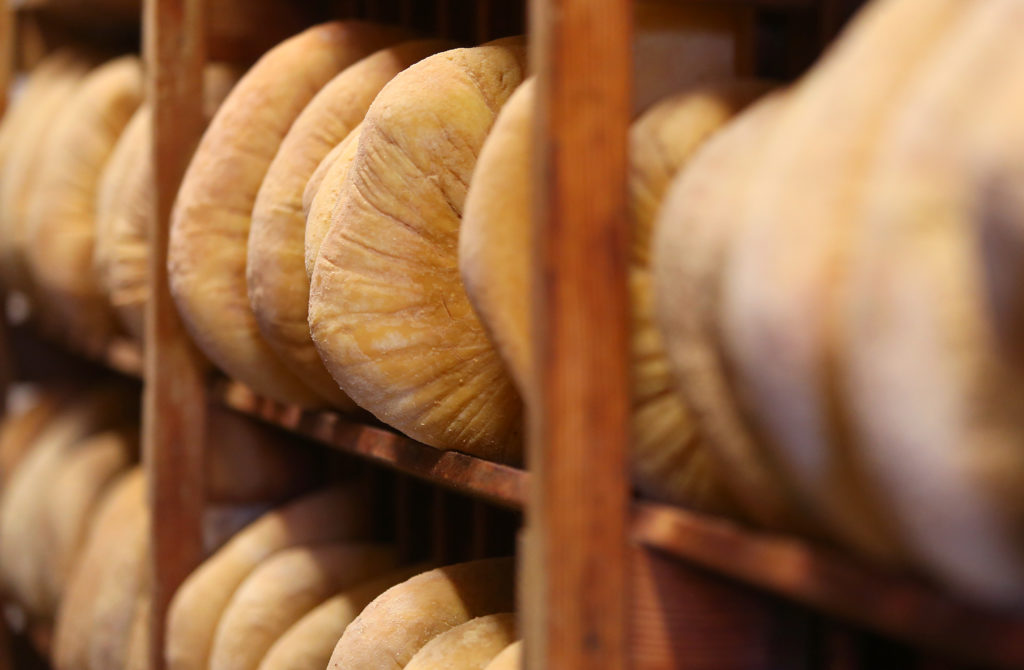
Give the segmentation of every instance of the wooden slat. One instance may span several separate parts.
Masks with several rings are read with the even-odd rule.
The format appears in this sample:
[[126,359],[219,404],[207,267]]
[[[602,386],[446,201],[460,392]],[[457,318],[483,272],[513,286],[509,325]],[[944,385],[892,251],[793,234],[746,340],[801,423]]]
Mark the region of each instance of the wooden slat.
[[452,451],[442,451],[420,443],[381,427],[371,426],[332,411],[307,411],[260,397],[240,383],[221,380],[209,391],[212,399],[236,410],[337,449],[368,458],[394,469],[445,487],[507,507],[517,508],[523,505],[527,488],[527,474],[520,469]]
[[146,313],[145,385],[143,427],[144,460],[149,478],[152,525],[153,612],[151,634],[151,670],[163,669],[163,637],[165,613],[175,589],[203,557],[201,518],[204,504],[205,382],[199,360],[184,332],[169,292],[166,268],[170,213],[179,184],[202,131],[202,70],[205,60],[205,0],[146,0],[144,11],[144,47],[147,70],[147,98],[154,110],[155,223],[150,231],[149,283],[151,294]]
[[912,578],[884,572],[830,550],[816,547],[805,541],[744,529],[731,523],[663,505],[641,503],[634,506],[633,540],[742,582],[771,591],[786,598],[873,630],[911,643],[941,651],[969,661],[1004,667],[1024,667],[1024,616],[1010,616],[970,606]]
[[[14,15],[10,0],[0,0],[0,118],[2,118],[7,108],[9,91],[13,82],[15,49],[14,42]],[[14,379],[14,366],[11,354],[6,315],[6,293],[0,286],[0,415],[6,410],[7,390]]]
[[628,303],[626,273],[629,233],[626,211],[626,144],[631,95],[632,2],[628,0],[530,0],[531,59],[537,78],[533,177],[536,265],[533,270],[534,338],[536,388],[530,389],[528,466],[533,480],[526,515],[525,554],[521,563],[521,592],[526,661],[530,670],[623,669],[628,667],[628,555],[626,537],[629,491],[626,470],[630,381],[627,369]]

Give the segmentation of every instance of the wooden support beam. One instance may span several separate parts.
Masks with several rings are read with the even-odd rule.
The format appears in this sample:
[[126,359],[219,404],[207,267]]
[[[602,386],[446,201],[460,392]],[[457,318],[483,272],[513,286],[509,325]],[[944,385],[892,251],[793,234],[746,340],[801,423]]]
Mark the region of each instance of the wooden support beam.
[[626,278],[629,237],[626,204],[627,135],[631,96],[632,1],[626,0],[530,0],[531,59],[538,79],[534,155],[534,216],[536,252],[533,282],[537,388],[530,389],[528,462],[531,478],[521,582],[527,665],[530,670],[627,669],[628,556],[627,529],[629,493],[626,462],[630,397],[627,357],[629,311]]
[[166,268],[170,215],[177,189],[203,129],[202,104],[202,71],[206,57],[205,30],[205,0],[144,0],[144,48],[147,70],[147,99],[153,110],[153,161],[155,176],[155,222],[150,234],[149,300],[146,315],[145,376],[143,431],[144,460],[149,479],[152,526],[153,611],[151,637],[151,670],[162,670],[164,622],[167,608],[176,588],[203,557],[202,524],[205,488],[204,443],[206,424],[205,381],[202,366],[184,330],[169,292]]

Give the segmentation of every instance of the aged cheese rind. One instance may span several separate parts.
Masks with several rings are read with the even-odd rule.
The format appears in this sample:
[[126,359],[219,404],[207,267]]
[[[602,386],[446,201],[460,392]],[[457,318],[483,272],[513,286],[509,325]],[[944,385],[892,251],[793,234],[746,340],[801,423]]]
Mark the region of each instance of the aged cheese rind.
[[510,611],[514,608],[514,562],[510,557],[475,561],[435,569],[412,578],[387,590],[377,598],[347,627],[328,664],[328,670],[399,670],[405,667],[416,653],[437,635],[479,616]]
[[114,320],[93,268],[98,184],[102,170],[115,146],[117,139],[142,100],[142,70],[138,58],[125,56],[106,63],[88,74],[53,124],[30,201],[27,237],[27,257],[43,319],[50,327],[69,332],[74,338],[90,342],[100,341],[113,331]]
[[311,609],[337,591],[377,576],[393,568],[396,562],[396,555],[392,546],[352,543],[326,543],[294,547],[277,552],[261,563],[239,586],[218,623],[209,663],[209,670],[255,670],[267,651],[279,636]]
[[339,71],[374,51],[403,37],[403,30],[357,21],[323,23],[287,40],[264,55],[232,89],[203,136],[184,177],[173,210],[168,255],[170,289],[190,335],[212,362],[232,377],[277,400],[311,407],[321,404],[319,397],[275,354],[262,337],[250,307],[245,276],[247,245],[253,205],[266,172],[290,126],[316,92]]
[[275,552],[302,544],[366,538],[369,533],[369,516],[362,507],[365,501],[361,487],[332,487],[303,497],[265,515],[240,532],[191,574],[174,595],[168,613],[165,654],[169,670],[207,670],[217,625],[232,596],[243,581],[262,561]]
[[415,654],[406,666],[407,670],[484,670],[491,660],[516,639],[516,616],[511,613],[498,613],[475,618],[436,636]]
[[467,299],[457,268],[457,244],[462,208],[476,156],[500,108],[525,76],[525,50],[520,41],[504,41],[468,49],[454,49],[425,59],[396,76],[379,94],[366,115],[356,156],[344,187],[346,202],[323,241],[312,278],[309,317],[313,339],[331,375],[357,404],[407,435],[438,448],[454,449],[502,461],[517,461],[521,456],[521,400]]
[[321,160],[359,124],[379,90],[402,70],[425,57],[455,45],[439,40],[404,43],[383,49],[348,67],[326,84],[313,98],[291,126],[268,169],[255,201],[249,235],[246,275],[250,302],[263,336],[283,361],[328,402],[341,409],[353,409],[354,405],[327,373],[310,339],[307,312],[309,294],[308,280],[303,266],[305,219],[302,206],[303,189]]

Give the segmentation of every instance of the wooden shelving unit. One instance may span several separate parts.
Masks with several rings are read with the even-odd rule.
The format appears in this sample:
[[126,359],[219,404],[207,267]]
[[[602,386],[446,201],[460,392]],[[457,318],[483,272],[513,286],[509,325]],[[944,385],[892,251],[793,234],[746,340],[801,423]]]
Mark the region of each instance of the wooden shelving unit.
[[[871,631],[898,642],[906,666],[921,670],[967,666],[1024,667],[1024,617],[981,609],[961,602],[916,577],[891,573],[808,541],[766,533],[688,511],[632,498],[626,474],[627,411],[625,251],[628,234],[624,188],[629,99],[630,2],[626,0],[529,0],[527,22],[539,94],[536,141],[541,150],[535,177],[541,261],[535,270],[540,322],[535,340],[544,400],[529,425],[528,471],[426,446],[372,422],[327,411],[306,411],[259,397],[243,385],[211,374],[187,339],[169,295],[165,271],[168,221],[177,187],[203,126],[199,107],[202,66],[217,47],[204,19],[212,0],[144,0],[142,30],[149,99],[155,110],[156,222],[150,276],[155,295],[148,306],[146,353],[126,339],[82,348],[55,334],[39,336],[23,325],[7,334],[11,350],[50,345],[144,382],[144,460],[149,472],[154,519],[154,618],[152,670],[161,670],[162,615],[175,588],[203,557],[200,520],[203,509],[204,429],[209,403],[218,404],[288,432],[434,486],[429,514],[444,516],[454,494],[526,513],[520,541],[522,618],[530,668],[636,670],[677,667],[685,670],[850,669],[873,667],[860,631]],[[310,3],[334,16],[363,16],[429,23],[428,32],[491,38],[509,4],[500,0],[400,0],[382,4],[356,2]],[[698,4],[793,13],[818,34],[831,36],[855,3],[837,0],[686,0]],[[0,0],[0,44],[14,11],[81,7],[81,0]],[[434,543],[439,559],[452,539],[442,537]],[[486,516],[479,505],[471,513],[475,529]]]

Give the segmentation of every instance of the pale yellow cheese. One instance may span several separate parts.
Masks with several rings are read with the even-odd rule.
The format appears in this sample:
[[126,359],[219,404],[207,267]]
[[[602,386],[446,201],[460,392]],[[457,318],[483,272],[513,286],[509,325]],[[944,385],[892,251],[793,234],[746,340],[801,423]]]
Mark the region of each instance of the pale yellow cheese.
[[457,242],[463,204],[477,154],[501,107],[525,76],[526,52],[520,40],[505,40],[473,48],[452,50],[426,58],[395,77],[377,96],[366,115],[355,159],[343,189],[344,208],[336,213],[321,246],[311,282],[309,320],[314,342],[333,378],[358,405],[413,438],[442,449],[454,449],[501,461],[517,461],[521,455],[521,400],[466,297],[457,268]]
[[476,617],[510,611],[514,608],[514,561],[508,557],[475,561],[440,568],[423,573],[389,589],[377,598],[347,627],[328,664],[328,670],[400,670],[433,638]]
[[270,555],[287,548],[310,543],[361,539],[369,536],[370,515],[365,511],[365,498],[361,487],[334,487],[305,496],[263,516],[240,532],[191,574],[174,595],[168,613],[165,654],[169,670],[207,670],[217,625],[221,616],[238,587],[253,570]]
[[308,282],[303,265],[303,252],[305,220],[302,207],[303,189],[320,161],[360,123],[374,98],[383,86],[402,70],[425,57],[454,45],[439,39],[404,43],[383,49],[348,67],[326,84],[313,98],[291,126],[267,171],[253,207],[246,270],[249,298],[261,332],[275,352],[309,385],[336,408],[354,409],[352,401],[343,394],[324,368],[310,338],[307,314]]
[[174,206],[169,243],[168,268],[171,291],[190,334],[209,359],[230,376],[277,400],[311,407],[321,402],[302,379],[277,357],[261,336],[249,303],[245,275],[248,236],[253,205],[262,182],[280,144],[290,126],[316,92],[338,72],[380,48],[400,40],[405,34],[404,30],[355,21],[320,24],[286,40],[264,55],[241,79],[218,110],[198,146],[185,175]]
[[417,652],[405,667],[409,670],[484,670],[490,662],[504,649],[516,639],[516,616],[511,613],[498,613],[475,618],[438,635]]

